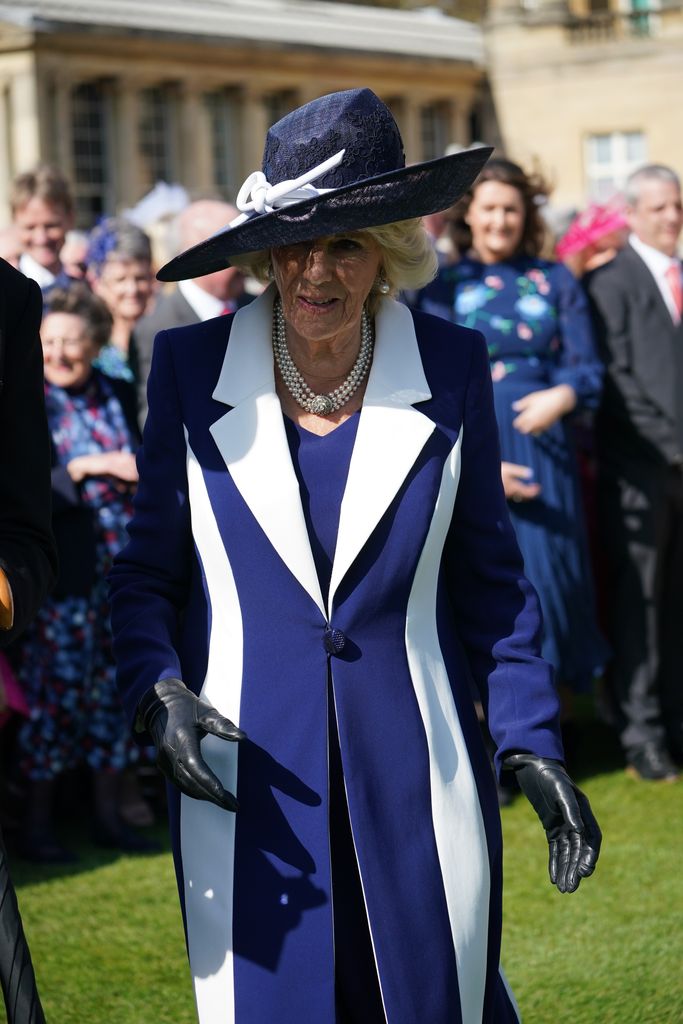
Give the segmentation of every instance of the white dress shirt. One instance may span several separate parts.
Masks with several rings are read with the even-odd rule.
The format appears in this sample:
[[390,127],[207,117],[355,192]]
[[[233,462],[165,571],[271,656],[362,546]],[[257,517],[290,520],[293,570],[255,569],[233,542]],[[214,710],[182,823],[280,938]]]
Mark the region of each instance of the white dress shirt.
[[27,253],[23,253],[20,258],[19,264],[19,268],[25,276],[37,282],[41,290],[45,290],[55,282],[56,278],[54,274],[46,268],[40,264]]
[[200,321],[205,321],[221,315],[225,309],[226,303],[207,292],[190,279],[179,282],[178,288],[185,299],[192,308]]

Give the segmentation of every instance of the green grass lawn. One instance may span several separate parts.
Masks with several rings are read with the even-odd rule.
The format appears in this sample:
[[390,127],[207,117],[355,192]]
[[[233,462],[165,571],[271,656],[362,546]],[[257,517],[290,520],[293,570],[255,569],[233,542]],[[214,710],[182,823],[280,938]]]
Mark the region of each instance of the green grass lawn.
[[[603,854],[596,873],[573,895],[560,895],[547,880],[545,839],[531,808],[521,797],[502,812],[507,850],[503,963],[527,1024],[683,1024],[683,786],[636,783],[624,775],[613,739],[603,726],[587,720],[574,774],[588,794],[604,833]],[[49,1024],[193,1024],[195,1017],[170,854],[140,857],[107,855],[76,836],[82,861],[70,868],[37,868],[13,860],[13,872]]]
[[683,1024],[683,786],[635,782],[623,772],[609,736],[600,727],[588,728],[589,739],[604,742],[579,759],[575,778],[586,792],[603,831],[603,848],[595,876],[582,882],[576,894],[562,895],[545,882],[546,848],[538,840],[537,823],[521,799],[503,813],[505,840],[505,902],[503,964],[527,1024]]

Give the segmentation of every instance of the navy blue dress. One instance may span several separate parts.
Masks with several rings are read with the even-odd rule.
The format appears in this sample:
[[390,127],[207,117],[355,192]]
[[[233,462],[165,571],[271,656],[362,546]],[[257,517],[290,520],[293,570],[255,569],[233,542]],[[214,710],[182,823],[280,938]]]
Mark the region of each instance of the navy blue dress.
[[531,392],[565,383],[575,390],[579,409],[593,409],[598,405],[604,371],[595,351],[587,302],[580,284],[563,265],[538,258],[521,257],[513,261],[487,265],[466,257],[456,265],[445,267],[419,297],[419,308],[482,332],[488,347],[503,461],[529,466],[542,490],[536,499],[508,504],[528,577],[538,591],[544,618],[543,654],[555,667],[561,680],[579,690],[587,690],[608,656],[605,645],[597,630],[579,484],[575,441],[570,417],[561,419],[538,437],[515,430],[513,402]]
[[[348,813],[331,680],[328,684],[328,705],[331,861],[333,890],[337,1024],[362,1020],[366,1024],[384,1024],[384,1016]],[[304,514],[323,595],[327,600],[338,531],[340,510],[360,415],[360,411],[325,436],[315,435],[285,417],[285,426],[293,464],[300,488]]]

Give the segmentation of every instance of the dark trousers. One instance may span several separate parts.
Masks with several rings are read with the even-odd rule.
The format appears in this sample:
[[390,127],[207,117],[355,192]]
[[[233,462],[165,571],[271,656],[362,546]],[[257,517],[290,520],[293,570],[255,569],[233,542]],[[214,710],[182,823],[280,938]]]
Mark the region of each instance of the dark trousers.
[[601,534],[608,565],[608,591],[610,614],[610,637],[614,654],[611,675],[621,741],[627,754],[651,742],[663,748],[668,743],[679,753],[683,737],[683,476],[680,468],[646,463],[630,464],[623,470],[603,466],[599,487]]

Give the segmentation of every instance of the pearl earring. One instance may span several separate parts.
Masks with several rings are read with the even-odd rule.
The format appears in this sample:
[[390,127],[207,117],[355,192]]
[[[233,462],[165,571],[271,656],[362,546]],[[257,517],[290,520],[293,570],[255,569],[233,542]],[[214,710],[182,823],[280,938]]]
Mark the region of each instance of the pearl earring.
[[378,278],[377,287],[378,291],[383,295],[387,295],[392,288],[382,273]]

